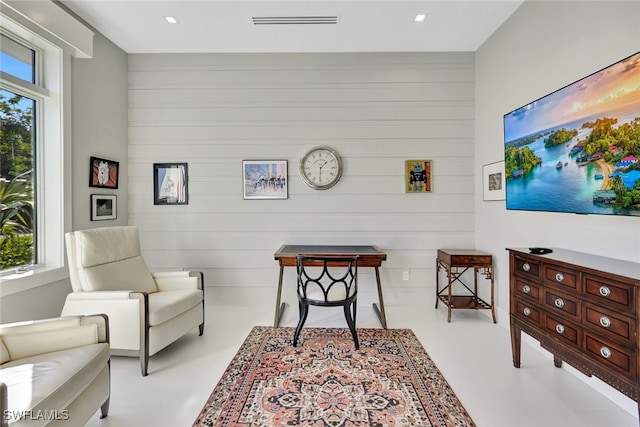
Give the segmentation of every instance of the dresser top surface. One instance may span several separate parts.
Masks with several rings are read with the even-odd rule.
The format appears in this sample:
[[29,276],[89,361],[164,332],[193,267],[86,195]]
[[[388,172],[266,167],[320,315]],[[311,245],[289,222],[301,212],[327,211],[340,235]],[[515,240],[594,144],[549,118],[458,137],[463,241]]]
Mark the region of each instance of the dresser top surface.
[[544,260],[559,262],[567,264],[577,265],[589,270],[606,272],[640,281],[640,263],[586,253],[564,249],[554,248],[552,253],[541,255],[531,254],[528,248],[506,248],[512,253],[516,253]]

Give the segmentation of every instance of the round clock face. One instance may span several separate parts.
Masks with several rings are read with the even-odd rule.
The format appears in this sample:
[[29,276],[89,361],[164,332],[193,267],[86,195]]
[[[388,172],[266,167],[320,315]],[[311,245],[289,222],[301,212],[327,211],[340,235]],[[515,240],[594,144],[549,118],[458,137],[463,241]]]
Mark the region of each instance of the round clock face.
[[332,187],[340,180],[342,173],[342,163],[340,158],[336,152],[330,148],[326,147],[315,147],[305,154],[300,161],[300,175],[304,182],[310,187],[319,190],[324,190]]

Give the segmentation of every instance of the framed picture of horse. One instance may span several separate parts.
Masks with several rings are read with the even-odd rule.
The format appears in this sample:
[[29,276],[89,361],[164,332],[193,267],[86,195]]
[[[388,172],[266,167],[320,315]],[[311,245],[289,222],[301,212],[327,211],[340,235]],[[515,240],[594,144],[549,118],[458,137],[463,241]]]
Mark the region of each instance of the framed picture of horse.
[[113,189],[118,189],[119,162],[95,157],[90,157],[90,174],[89,187],[95,187]]
[[243,187],[243,195],[244,199],[288,199],[288,187],[287,164],[287,160],[243,160],[242,165]]

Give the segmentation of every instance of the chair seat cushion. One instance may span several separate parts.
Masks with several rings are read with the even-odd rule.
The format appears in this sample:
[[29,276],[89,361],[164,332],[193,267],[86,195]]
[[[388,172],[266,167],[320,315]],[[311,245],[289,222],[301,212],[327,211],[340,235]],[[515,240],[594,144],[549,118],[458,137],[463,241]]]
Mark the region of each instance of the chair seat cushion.
[[149,322],[150,326],[158,325],[179,315],[186,312],[193,307],[203,302],[203,292],[200,290],[179,290],[177,291],[166,291],[149,294]]
[[66,408],[103,369],[110,357],[110,349],[108,343],[98,343],[59,351],[47,353],[16,360],[3,364],[0,368],[0,382],[4,382],[8,388],[8,409],[13,411],[42,410],[61,410]]

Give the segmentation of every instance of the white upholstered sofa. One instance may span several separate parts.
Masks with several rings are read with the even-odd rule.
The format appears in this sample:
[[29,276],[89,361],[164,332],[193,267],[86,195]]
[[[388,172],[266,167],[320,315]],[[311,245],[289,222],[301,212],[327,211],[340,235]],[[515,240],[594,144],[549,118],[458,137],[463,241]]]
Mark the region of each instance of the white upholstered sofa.
[[110,360],[108,319],[103,315],[45,319],[0,325],[0,423],[2,427],[43,426],[83,426],[100,407],[102,418],[107,417],[110,395]]
[[110,340],[112,355],[135,356],[140,358],[142,375],[147,376],[149,357],[198,326],[202,336],[204,325],[204,300],[203,277],[201,272],[178,271],[168,272],[150,272],[141,254],[138,230],[136,226],[115,226],[76,231],[65,234],[70,276],[73,292],[67,295],[62,312],[62,316],[93,313],[105,313],[109,317],[110,331]]

